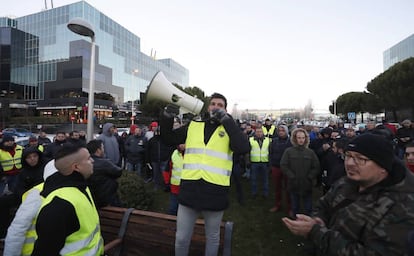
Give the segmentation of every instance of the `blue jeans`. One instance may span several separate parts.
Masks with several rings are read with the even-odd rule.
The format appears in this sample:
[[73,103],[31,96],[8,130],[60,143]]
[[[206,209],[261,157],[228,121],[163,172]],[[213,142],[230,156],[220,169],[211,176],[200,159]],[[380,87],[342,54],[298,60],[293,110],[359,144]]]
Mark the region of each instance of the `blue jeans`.
[[128,171],[137,172],[137,175],[142,177],[142,173],[141,172],[142,168],[142,164],[141,162],[137,163],[131,163],[127,161],[126,166],[126,168]]
[[252,194],[253,196],[257,195],[257,182],[259,177],[263,178],[262,179],[263,185],[263,196],[267,197],[268,196],[269,188],[269,173],[268,175],[269,166],[267,162],[265,163],[251,163],[251,177],[250,175],[251,183]]
[[178,194],[170,193],[170,198],[168,214],[173,215],[177,215],[178,207]]
[[189,207],[179,204],[177,216],[177,225],[175,245],[175,256],[188,256],[189,248],[193,232],[194,224],[200,213],[203,215],[205,222],[206,246],[205,244],[205,256],[217,256],[219,248],[220,240],[220,227],[224,211],[197,211]]
[[302,199],[303,203],[304,209],[304,214],[311,216],[312,212],[312,193],[307,194],[302,196],[297,193],[293,192],[290,192],[291,204],[291,209],[294,216],[296,216],[296,214],[300,213],[300,202]]

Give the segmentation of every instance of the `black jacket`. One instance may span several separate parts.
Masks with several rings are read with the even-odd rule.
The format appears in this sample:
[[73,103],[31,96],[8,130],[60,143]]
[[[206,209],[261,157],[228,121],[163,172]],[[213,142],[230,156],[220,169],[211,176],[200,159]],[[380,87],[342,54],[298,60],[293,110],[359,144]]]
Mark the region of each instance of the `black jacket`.
[[[202,210],[221,211],[227,208],[229,204],[228,197],[229,187],[216,185],[203,180],[204,179],[194,180],[182,180],[180,186],[179,203],[197,210]],[[223,122],[223,125],[230,138],[230,149],[237,155],[249,153],[250,149],[250,144],[245,135],[244,136],[236,124],[233,119],[228,119]],[[173,118],[169,118],[162,116],[160,121],[161,133],[162,138],[165,143],[171,145],[177,145],[185,143],[187,133],[188,125],[182,127],[174,130],[172,129],[173,125]],[[213,133],[220,124],[204,117],[203,121],[205,124],[204,135],[205,143],[207,143]]]
[[[34,250],[32,255],[36,256],[45,255],[59,255],[60,250],[64,246],[66,237],[80,229],[80,224],[74,208],[72,204],[56,196],[50,203],[41,209],[37,218],[36,229],[39,238],[36,240]],[[49,177],[45,182],[43,191],[40,194],[45,198],[56,189],[64,187],[74,187],[79,189],[88,199],[92,203],[93,199],[88,197],[86,190],[87,185],[83,176],[79,172],[74,172],[68,176],[64,176],[58,172]]]
[[271,166],[280,167],[280,161],[282,157],[284,152],[287,148],[292,146],[291,141],[290,143],[290,138],[287,136],[286,138],[276,137],[273,138],[271,143],[270,150],[270,156]]
[[88,180],[88,186],[89,186],[97,208],[105,206],[112,203],[117,192],[118,186],[117,178],[121,177],[122,170],[119,166],[115,165],[111,160],[92,155],[94,161],[93,166],[93,173]]
[[155,135],[148,141],[147,154],[147,158],[146,162],[148,163],[157,162],[168,161],[176,147],[167,145],[161,140],[161,136],[159,135]]
[[[46,162],[43,156],[43,153],[39,151],[36,147],[28,147],[23,150],[22,157],[22,168],[20,172],[17,177],[17,182],[15,187],[14,192],[20,199],[24,192],[30,189],[34,186],[43,182],[43,172]],[[34,166],[30,166],[25,160],[27,156],[32,153],[35,153],[39,155],[39,159],[38,163]]]
[[65,142],[66,144],[66,140],[61,141],[55,140],[56,141],[52,143],[47,146],[44,152],[44,156],[49,160],[53,159],[57,151],[62,147]]

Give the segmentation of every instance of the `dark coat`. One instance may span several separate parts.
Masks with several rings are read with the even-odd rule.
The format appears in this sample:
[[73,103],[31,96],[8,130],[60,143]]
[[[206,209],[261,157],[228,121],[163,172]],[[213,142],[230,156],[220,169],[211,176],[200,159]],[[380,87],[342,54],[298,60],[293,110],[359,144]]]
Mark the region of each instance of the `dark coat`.
[[99,208],[111,204],[116,196],[118,185],[117,179],[122,175],[122,170],[119,166],[115,165],[111,160],[92,155],[94,161],[93,166],[93,173],[88,180],[88,186],[89,186],[97,208]]
[[[44,167],[47,163],[44,158],[43,153],[39,151],[37,147],[29,147],[25,148],[22,154],[22,168],[20,172],[17,177],[17,182],[15,188],[13,192],[17,194],[20,199],[24,192],[30,189],[36,185],[43,182],[43,173]],[[32,153],[36,153],[39,155],[39,159],[38,163],[34,166],[30,166],[25,160],[27,156]]]

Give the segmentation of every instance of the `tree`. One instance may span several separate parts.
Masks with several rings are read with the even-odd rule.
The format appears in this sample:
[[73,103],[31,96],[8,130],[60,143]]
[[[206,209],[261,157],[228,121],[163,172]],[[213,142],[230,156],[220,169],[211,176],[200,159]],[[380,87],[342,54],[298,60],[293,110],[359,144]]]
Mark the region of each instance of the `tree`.
[[363,119],[363,113],[366,112],[366,97],[364,93],[362,92],[349,92],[339,96],[336,101],[336,111],[344,116],[347,116],[347,113],[350,112],[361,113],[362,121]]
[[390,110],[393,114],[394,120],[398,120],[397,111],[404,108],[411,108],[414,112],[414,103],[412,100],[414,96],[414,58],[410,58],[396,64],[370,81],[367,86],[367,90],[379,100],[384,110]]

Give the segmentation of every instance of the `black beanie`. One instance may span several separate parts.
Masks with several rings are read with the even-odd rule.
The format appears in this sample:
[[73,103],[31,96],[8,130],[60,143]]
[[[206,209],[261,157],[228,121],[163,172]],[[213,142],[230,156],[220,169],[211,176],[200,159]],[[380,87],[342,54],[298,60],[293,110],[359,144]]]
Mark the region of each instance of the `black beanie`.
[[4,135],[2,139],[2,143],[9,141],[15,141],[14,137],[10,135]]
[[394,152],[393,147],[390,141],[382,136],[369,133],[363,134],[358,136],[349,142],[348,147],[347,145],[346,151],[352,151],[357,152],[365,156],[376,163],[383,168],[389,172],[392,171],[392,167],[394,156]]

